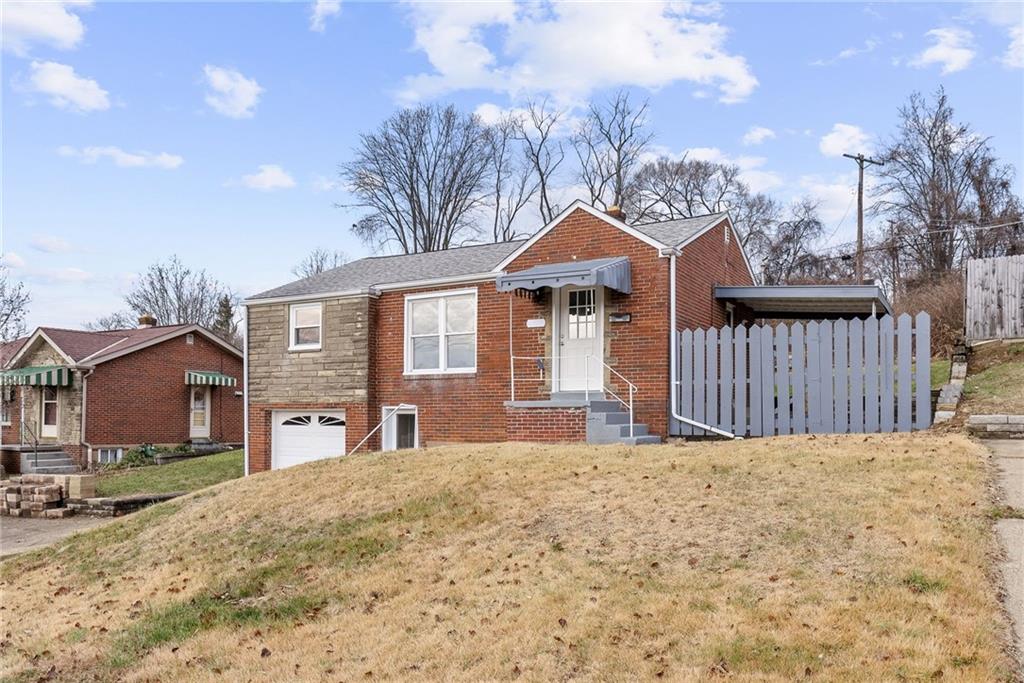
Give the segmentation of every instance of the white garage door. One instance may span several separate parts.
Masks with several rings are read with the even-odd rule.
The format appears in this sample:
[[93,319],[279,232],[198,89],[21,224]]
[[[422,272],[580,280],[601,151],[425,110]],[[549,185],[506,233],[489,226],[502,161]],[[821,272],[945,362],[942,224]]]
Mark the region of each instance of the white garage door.
[[345,411],[317,411],[275,411],[273,417],[272,452],[272,469],[279,469],[315,460],[345,455],[346,449]]

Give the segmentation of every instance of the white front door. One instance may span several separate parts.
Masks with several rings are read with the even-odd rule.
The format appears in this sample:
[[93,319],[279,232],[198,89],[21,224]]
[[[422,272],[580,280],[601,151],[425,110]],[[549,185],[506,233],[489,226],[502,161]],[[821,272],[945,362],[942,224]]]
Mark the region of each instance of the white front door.
[[344,411],[310,411],[274,411],[273,418],[271,457],[271,469],[280,469],[315,460],[346,455],[346,424]]
[[193,386],[190,390],[190,438],[208,438],[210,434],[210,386]]
[[58,400],[59,392],[58,387],[48,386],[43,386],[41,393],[41,403],[40,438],[58,438],[59,405]]
[[559,299],[558,332],[559,344],[558,357],[558,391],[583,391],[587,389],[600,391],[602,387],[603,364],[603,288],[565,288],[560,289]]

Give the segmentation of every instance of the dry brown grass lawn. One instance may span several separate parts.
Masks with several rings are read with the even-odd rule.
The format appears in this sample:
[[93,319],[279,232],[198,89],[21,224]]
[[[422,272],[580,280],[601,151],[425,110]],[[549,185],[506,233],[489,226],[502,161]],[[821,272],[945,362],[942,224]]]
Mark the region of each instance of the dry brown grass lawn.
[[8,679],[165,681],[264,680],[633,680],[637,679],[771,681],[810,680],[1014,680],[1005,624],[990,571],[996,548],[990,528],[987,467],[981,448],[958,436],[799,437],[642,448],[511,445],[453,447],[326,461],[222,484],[156,507],[57,546],[0,564],[3,630],[0,661]]

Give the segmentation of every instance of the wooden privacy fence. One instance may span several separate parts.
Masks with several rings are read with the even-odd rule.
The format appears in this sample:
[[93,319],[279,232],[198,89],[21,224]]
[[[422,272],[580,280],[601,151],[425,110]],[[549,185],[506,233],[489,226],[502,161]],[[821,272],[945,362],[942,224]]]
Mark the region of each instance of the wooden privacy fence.
[[966,336],[970,342],[997,339],[1024,338],[1024,255],[969,259],[966,270],[965,293],[965,318]]
[[[929,315],[922,311],[913,320],[909,314],[878,319],[825,321],[803,324],[688,330],[680,333],[680,359],[676,386],[678,414],[740,436],[768,436],[778,434],[887,432],[929,428],[931,421]],[[672,433],[680,435],[704,435],[705,431],[678,423]]]

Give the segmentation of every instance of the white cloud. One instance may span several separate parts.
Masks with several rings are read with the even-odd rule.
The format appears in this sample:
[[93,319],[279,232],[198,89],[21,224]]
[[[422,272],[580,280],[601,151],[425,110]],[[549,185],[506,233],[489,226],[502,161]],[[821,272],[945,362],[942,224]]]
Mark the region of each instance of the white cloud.
[[867,38],[862,47],[857,47],[845,48],[832,57],[827,59],[818,59],[811,62],[811,66],[826,66],[833,65],[840,61],[849,59],[862,54],[866,54],[874,51],[882,42],[876,38]]
[[21,269],[26,266],[26,262],[18,253],[11,251],[7,251],[0,259],[0,265],[2,265],[14,269]]
[[1011,42],[1007,50],[1002,57],[1000,61],[1005,65],[1012,68],[1024,68],[1024,26],[1016,26],[1010,29]]
[[150,167],[166,169],[176,169],[184,163],[183,157],[164,152],[154,153],[145,151],[127,152],[116,146],[92,146],[83,148],[80,150],[66,145],[58,148],[58,153],[62,156],[79,158],[82,163],[96,164],[101,158],[109,158],[116,166],[128,168]]
[[339,14],[341,7],[341,0],[315,0],[310,11],[310,30],[322,33],[325,31],[325,26],[327,18]]
[[414,46],[425,53],[434,71],[408,77],[398,96],[404,101],[414,101],[464,89],[484,89],[515,96],[534,93],[550,93],[563,102],[576,102],[600,88],[631,85],[655,90],[678,81],[689,81],[705,88],[718,87],[720,101],[731,103],[745,100],[759,84],[745,59],[726,50],[727,27],[705,18],[705,12],[688,3],[658,2],[606,4],[591,3],[519,4],[508,0],[492,3],[410,3],[410,14],[415,31]]
[[318,174],[313,177],[311,184],[313,191],[318,192],[329,192],[343,189],[344,185],[340,179],[336,178],[331,178]]
[[78,46],[84,36],[85,28],[80,18],[71,10],[87,8],[93,3],[86,1],[72,1],[52,0],[44,3],[37,0],[32,2],[16,1],[5,1],[0,16],[2,27],[2,40],[4,49],[23,56],[27,54],[31,45],[37,43],[64,50],[72,49]]
[[926,49],[909,62],[911,66],[922,68],[935,64],[942,65],[941,74],[946,75],[968,68],[975,55],[973,47],[973,36],[971,32],[962,28],[950,27],[933,29],[924,34],[933,40],[934,44]]
[[219,113],[230,118],[251,118],[262,93],[263,89],[255,80],[247,78],[238,71],[234,69],[209,65],[204,65],[204,72],[209,89],[205,98],[206,103]]
[[53,235],[37,235],[31,242],[31,246],[38,251],[46,253],[67,253],[73,250],[72,245],[64,239]]
[[839,157],[846,153],[854,154],[870,152],[870,136],[857,126],[844,123],[836,123],[830,132],[822,137],[818,146],[822,154],[831,157]]
[[52,104],[57,107],[84,113],[90,111],[105,110],[110,107],[108,93],[94,80],[78,76],[71,66],[50,61],[43,62],[33,61],[30,66],[30,72],[28,88],[33,91],[48,95]]
[[768,140],[776,137],[776,133],[771,129],[761,126],[752,126],[742,138],[743,144],[749,146],[758,145]]
[[263,191],[270,191],[295,187],[295,181],[281,166],[272,164],[258,165],[258,171],[253,174],[243,176],[238,184],[248,188]]

